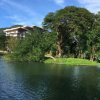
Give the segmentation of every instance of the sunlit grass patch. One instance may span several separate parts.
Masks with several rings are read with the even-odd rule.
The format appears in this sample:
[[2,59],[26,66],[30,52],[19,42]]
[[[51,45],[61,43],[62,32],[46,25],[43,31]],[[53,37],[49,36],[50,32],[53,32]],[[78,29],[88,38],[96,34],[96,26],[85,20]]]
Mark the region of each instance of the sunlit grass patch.
[[100,63],[98,63],[95,61],[91,61],[86,59],[72,58],[56,58],[56,60],[50,59],[45,60],[44,62],[47,63],[62,64],[73,65],[100,65]]

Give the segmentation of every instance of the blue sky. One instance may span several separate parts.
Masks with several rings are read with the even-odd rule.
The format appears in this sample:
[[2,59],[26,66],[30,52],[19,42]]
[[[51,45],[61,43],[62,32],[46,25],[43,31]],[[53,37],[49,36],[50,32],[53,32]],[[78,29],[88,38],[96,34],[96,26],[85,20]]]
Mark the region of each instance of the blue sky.
[[34,25],[41,26],[41,24],[43,20],[43,19],[49,12],[53,12],[61,8],[64,8],[66,6],[72,6],[72,5],[80,7],[84,7],[91,11],[91,12],[96,13],[99,11],[100,11],[100,0],[0,0],[0,27],[6,27],[18,24],[27,25]]

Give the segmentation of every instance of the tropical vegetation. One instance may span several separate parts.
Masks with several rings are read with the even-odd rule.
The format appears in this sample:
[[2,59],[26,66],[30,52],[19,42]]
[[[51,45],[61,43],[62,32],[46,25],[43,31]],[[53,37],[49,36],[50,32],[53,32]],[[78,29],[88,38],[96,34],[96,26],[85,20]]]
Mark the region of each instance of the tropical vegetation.
[[1,28],[0,31],[0,50],[4,50],[6,45],[6,37],[4,31],[3,33],[4,28]]
[[14,60],[21,61],[43,61],[47,59],[44,55],[48,54],[56,58],[82,58],[86,59],[95,60],[99,57],[100,57],[100,12],[99,12],[96,14],[89,12],[87,9],[73,6],[69,6],[62,9],[58,10],[55,12],[51,12],[46,15],[42,24],[43,28],[42,29],[37,27],[30,31],[28,31],[24,39],[16,39],[18,40],[13,42],[15,44],[11,44],[11,42],[14,40],[12,39],[8,40],[8,47],[9,45],[12,50],[12,53],[9,53],[10,58]]

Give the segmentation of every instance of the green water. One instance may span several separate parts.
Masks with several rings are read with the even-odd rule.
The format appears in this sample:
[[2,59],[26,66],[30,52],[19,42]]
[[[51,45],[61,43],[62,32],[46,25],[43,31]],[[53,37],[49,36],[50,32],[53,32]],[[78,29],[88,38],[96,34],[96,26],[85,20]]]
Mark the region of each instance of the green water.
[[0,100],[100,100],[100,67],[98,66],[91,67],[85,66],[86,67],[81,66],[71,67],[64,65],[54,65],[50,64],[34,63],[25,63],[27,62],[19,63],[15,62],[11,63],[6,62],[1,59],[0,62]]

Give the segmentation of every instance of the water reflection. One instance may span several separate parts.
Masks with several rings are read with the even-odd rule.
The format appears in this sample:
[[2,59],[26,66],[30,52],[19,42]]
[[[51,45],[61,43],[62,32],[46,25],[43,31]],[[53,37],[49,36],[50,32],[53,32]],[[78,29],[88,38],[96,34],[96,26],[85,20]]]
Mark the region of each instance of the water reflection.
[[0,60],[0,100],[100,100],[100,95],[99,97],[100,91],[100,69],[97,67],[87,67],[89,66],[81,67],[77,66],[75,67],[71,66],[69,67],[65,65],[56,65],[37,63],[25,63],[27,62],[21,63],[9,63],[5,62],[2,60]]

